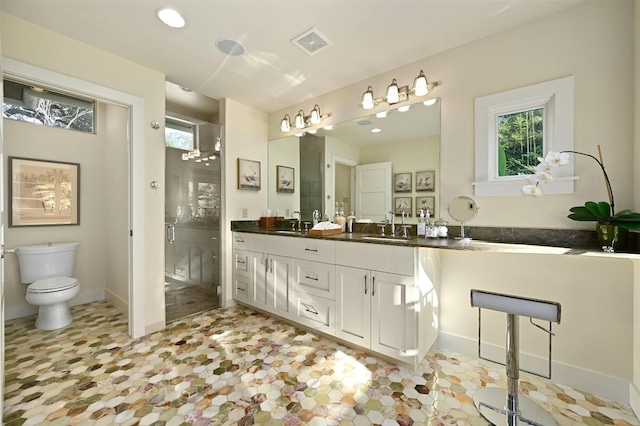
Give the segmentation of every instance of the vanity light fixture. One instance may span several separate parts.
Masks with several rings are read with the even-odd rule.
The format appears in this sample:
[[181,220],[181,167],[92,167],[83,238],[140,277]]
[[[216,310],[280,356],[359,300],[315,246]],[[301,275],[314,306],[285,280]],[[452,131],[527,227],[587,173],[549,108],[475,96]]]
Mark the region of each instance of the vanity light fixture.
[[380,103],[385,102],[390,105],[393,105],[400,102],[404,102],[409,100],[409,95],[412,94],[419,97],[427,95],[439,83],[428,83],[423,71],[421,69],[419,74],[414,80],[414,84],[410,90],[408,86],[399,87],[395,78],[388,87],[384,97],[378,98],[374,98],[372,86],[368,86],[367,90],[364,93],[360,105],[364,110],[372,109]]
[[[311,126],[315,126],[321,123],[326,118],[330,117],[332,114],[321,114],[320,107],[316,104],[311,111],[306,117],[302,109],[294,116],[293,127],[296,129],[305,129]],[[284,117],[281,121],[280,130],[285,133],[290,132],[292,129],[291,117],[286,113]]]

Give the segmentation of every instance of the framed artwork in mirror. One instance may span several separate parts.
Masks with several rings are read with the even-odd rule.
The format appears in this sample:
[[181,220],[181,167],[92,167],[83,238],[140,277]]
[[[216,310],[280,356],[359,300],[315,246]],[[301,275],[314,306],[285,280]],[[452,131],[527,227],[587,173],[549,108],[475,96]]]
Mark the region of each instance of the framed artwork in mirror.
[[408,217],[410,217],[412,213],[412,197],[395,197],[394,204],[394,211],[395,215],[401,215],[404,211]]
[[412,192],[412,173],[400,173],[394,174],[394,192]]
[[290,193],[295,193],[294,174],[294,168],[285,166],[277,165],[277,192]]
[[238,189],[255,190],[261,190],[261,179],[260,162],[251,160],[242,159],[238,158]]
[[13,157],[9,157],[9,227],[67,225],[79,225],[80,213],[79,205],[80,191],[80,164],[72,163]]
[[435,191],[435,171],[421,171],[416,173],[416,192],[429,191]]
[[429,211],[432,218],[434,217],[435,207],[435,196],[417,196],[416,199],[416,216],[420,217],[419,216],[420,210],[422,210],[426,213],[427,209]]

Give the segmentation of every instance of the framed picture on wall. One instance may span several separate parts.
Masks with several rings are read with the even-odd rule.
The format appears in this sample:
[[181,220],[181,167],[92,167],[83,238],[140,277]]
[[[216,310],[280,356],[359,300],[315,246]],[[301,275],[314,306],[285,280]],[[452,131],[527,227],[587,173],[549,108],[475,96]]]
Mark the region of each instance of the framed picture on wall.
[[432,218],[434,217],[435,207],[435,196],[417,196],[416,199],[416,216],[419,217],[420,210],[423,210],[426,216],[427,209],[429,211]]
[[251,160],[242,159],[238,158],[238,189],[257,190],[261,190],[261,181],[260,162]]
[[394,192],[412,192],[412,173],[400,173],[394,174]]
[[395,197],[394,204],[394,211],[395,215],[400,215],[404,212],[409,216],[411,216],[412,210],[412,197]]
[[277,192],[290,193],[295,193],[294,174],[294,168],[285,166],[276,165],[277,171]]
[[435,171],[421,171],[416,173],[416,192],[427,191],[435,191]]
[[79,206],[80,192],[80,164],[72,163],[13,157],[9,157],[9,227],[33,226],[70,225],[80,225],[80,211]]

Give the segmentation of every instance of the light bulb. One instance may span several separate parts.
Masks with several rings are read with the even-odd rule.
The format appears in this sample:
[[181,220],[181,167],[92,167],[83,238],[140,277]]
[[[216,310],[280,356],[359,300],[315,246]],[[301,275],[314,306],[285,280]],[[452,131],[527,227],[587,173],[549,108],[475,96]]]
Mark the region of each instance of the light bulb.
[[289,132],[290,130],[290,118],[288,114],[285,114],[285,117],[282,119],[281,124],[281,131],[284,132]]
[[399,102],[400,98],[399,97],[399,90],[397,84],[396,79],[393,79],[391,84],[388,86],[386,94],[386,101],[391,104],[393,104]]
[[299,129],[301,129],[305,127],[304,113],[301,109],[298,114],[295,117],[295,127]]
[[375,105],[373,95],[372,87],[370,85],[363,95],[363,97],[361,103],[362,108],[366,110],[371,109],[373,109]]
[[413,92],[415,96],[425,96],[429,91],[427,80],[424,74],[423,70],[420,70],[419,76],[415,78],[414,83]]
[[310,120],[311,124],[319,124],[321,120],[320,110],[318,105],[315,105],[310,115]]

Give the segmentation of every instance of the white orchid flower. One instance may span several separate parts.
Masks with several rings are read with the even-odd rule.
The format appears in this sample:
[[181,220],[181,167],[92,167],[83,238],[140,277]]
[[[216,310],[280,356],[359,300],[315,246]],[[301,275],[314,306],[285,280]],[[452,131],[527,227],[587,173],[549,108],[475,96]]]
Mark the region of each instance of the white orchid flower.
[[527,195],[540,196],[542,195],[542,191],[539,189],[537,185],[526,185],[522,187],[523,192]]
[[544,159],[538,158],[541,163],[552,164],[558,166],[565,165],[569,163],[569,153],[549,151],[546,155]]
[[545,173],[551,175],[555,172],[558,166],[557,165],[553,163],[541,162],[535,168],[536,173],[538,174]]
[[554,176],[549,173],[543,172],[539,172],[537,175],[538,182],[543,183],[547,183],[555,178],[554,177]]

